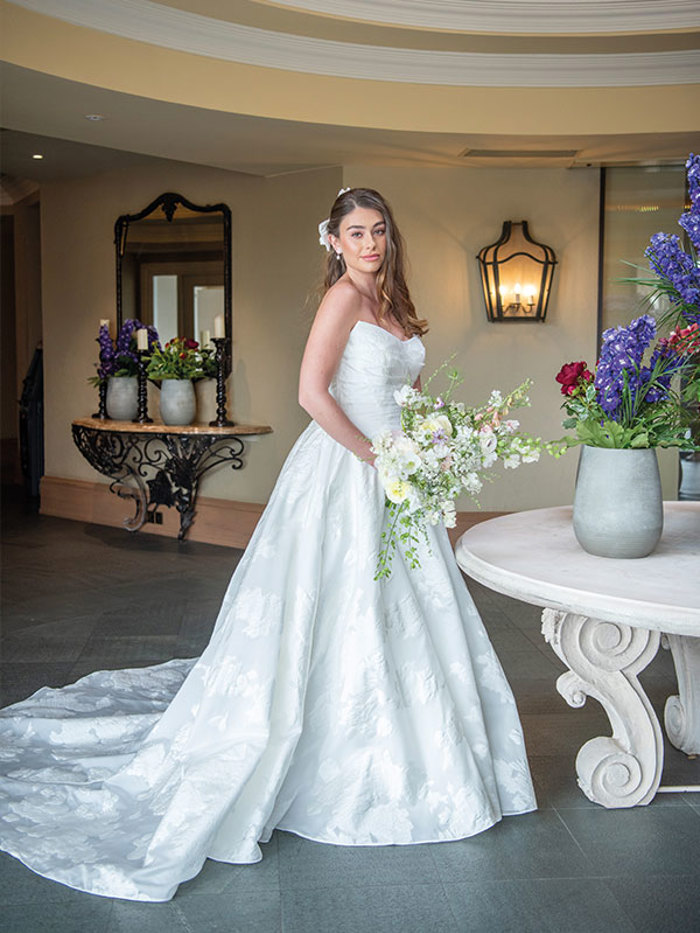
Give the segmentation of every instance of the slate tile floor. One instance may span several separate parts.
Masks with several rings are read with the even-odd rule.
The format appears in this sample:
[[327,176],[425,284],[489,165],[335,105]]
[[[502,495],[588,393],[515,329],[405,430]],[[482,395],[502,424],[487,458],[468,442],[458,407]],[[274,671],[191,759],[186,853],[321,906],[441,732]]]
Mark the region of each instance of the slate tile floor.
[[[575,786],[574,759],[580,744],[596,734],[609,734],[608,721],[594,700],[578,711],[568,708],[553,686],[562,666],[540,636],[538,610],[471,583],[472,591],[513,686],[523,721],[540,808],[536,813],[505,820],[489,831],[466,841],[410,847],[342,848],[314,843],[280,832],[264,847],[264,860],[257,865],[237,867],[208,862],[199,877],[182,885],[171,903],[151,905],[92,897],[40,878],[9,856],[0,855],[0,923],[4,933],[273,933],[506,933],[627,933],[683,933],[700,929],[700,794],[661,794],[646,808],[607,811],[590,803]],[[241,552],[39,516],[23,499],[20,491],[12,487],[3,494],[2,705],[21,699],[43,685],[60,686],[96,669],[152,664],[175,656],[194,657],[206,644],[223,592]],[[658,712],[676,684],[669,656],[662,650],[643,677]],[[664,783],[700,783],[700,761],[690,761],[668,746]]]

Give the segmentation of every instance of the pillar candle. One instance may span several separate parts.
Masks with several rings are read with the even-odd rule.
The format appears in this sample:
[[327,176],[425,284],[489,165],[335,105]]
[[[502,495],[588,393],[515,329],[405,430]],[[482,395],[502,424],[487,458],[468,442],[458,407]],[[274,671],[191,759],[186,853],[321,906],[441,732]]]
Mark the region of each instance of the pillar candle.
[[215,316],[214,323],[214,338],[225,338],[225,328],[224,315],[220,314]]
[[104,327],[102,326],[106,326],[108,333],[111,331],[111,320],[109,319],[100,319],[99,325],[100,323],[100,328]]
[[142,328],[137,330],[136,334],[137,340],[137,349],[141,351],[142,350],[148,350],[148,332],[146,328]]

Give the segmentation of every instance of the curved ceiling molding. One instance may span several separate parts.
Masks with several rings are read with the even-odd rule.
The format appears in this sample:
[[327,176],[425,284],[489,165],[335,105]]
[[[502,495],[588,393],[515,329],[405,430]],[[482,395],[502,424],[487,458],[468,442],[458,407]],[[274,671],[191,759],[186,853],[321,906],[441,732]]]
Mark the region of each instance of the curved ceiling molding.
[[696,84],[700,73],[700,49],[649,53],[571,54],[490,54],[467,52],[444,52],[354,44],[270,31],[206,17],[144,0],[9,0],[23,8],[77,25],[166,48],[238,63],[317,75],[392,82],[463,87],[621,87]]
[[565,0],[469,0],[387,0],[301,0],[269,0],[274,5],[341,18],[386,25],[415,27],[471,33],[520,34],[603,34],[607,33],[664,32],[679,29],[692,29],[700,27],[700,4],[695,0]]

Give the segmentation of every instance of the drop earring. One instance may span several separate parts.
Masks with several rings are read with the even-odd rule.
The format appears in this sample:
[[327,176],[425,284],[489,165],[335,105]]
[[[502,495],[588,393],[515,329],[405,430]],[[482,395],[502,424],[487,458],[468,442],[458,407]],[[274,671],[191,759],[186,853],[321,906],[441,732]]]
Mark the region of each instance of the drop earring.
[[342,257],[342,253],[340,252],[336,252],[336,257],[338,261],[341,261]]

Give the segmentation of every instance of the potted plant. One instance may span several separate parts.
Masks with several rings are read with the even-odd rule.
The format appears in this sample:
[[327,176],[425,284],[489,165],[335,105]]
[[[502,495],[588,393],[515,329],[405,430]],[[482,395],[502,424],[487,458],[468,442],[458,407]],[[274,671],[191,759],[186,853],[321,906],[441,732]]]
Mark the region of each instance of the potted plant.
[[178,337],[167,342],[164,347],[156,347],[150,355],[147,370],[147,374],[150,379],[161,381],[160,412],[163,422],[168,425],[188,425],[194,420],[196,411],[196,399],[193,380],[202,378],[205,374],[205,367],[210,352],[201,350],[198,342],[190,338]]
[[122,325],[117,336],[116,343],[111,338],[107,324],[101,324],[97,339],[100,349],[96,375],[89,379],[96,387],[106,383],[106,406],[108,417],[117,420],[131,420],[136,417],[138,409],[138,370],[139,362],[136,345],[136,331],[145,328],[148,332],[149,351],[159,346],[158,335],[154,327],[146,325],[135,319],[127,319]]
[[563,438],[568,446],[583,444],[574,500],[574,530],[581,546],[590,553],[606,557],[641,557],[651,553],[661,536],[663,512],[656,448],[672,446],[700,449],[691,436],[690,427],[694,414],[691,402],[700,398],[700,329],[697,323],[672,331],[668,337],[656,340],[656,323],[650,315],[643,315],[626,326],[605,330],[600,356],[595,372],[591,372],[584,361],[568,363],[556,374],[564,399],[564,427],[575,430],[575,436]]

